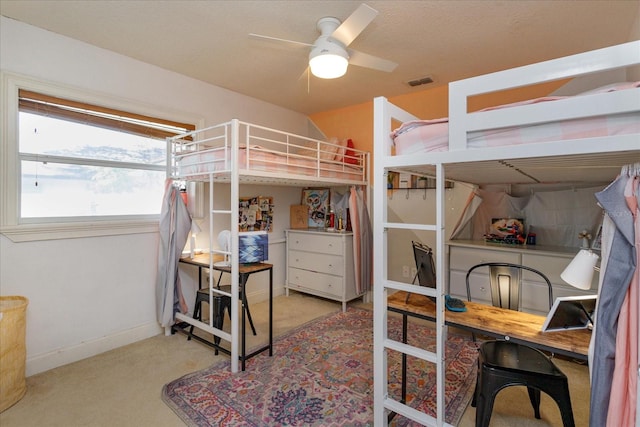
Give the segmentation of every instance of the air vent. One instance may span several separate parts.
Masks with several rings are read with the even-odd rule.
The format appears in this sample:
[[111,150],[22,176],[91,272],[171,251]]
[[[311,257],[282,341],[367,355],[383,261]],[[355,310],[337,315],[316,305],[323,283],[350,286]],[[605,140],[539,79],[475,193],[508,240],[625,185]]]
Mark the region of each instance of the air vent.
[[427,76],[425,77],[413,80],[407,82],[409,85],[413,87],[431,83],[435,82],[431,76]]

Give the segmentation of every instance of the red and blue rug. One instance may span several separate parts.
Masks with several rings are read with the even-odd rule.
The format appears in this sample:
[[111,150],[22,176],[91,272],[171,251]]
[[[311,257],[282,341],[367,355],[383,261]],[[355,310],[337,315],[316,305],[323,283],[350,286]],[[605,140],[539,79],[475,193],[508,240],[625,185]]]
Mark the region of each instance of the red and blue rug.
[[[341,312],[313,321],[275,340],[273,357],[263,353],[249,360],[245,371],[231,374],[229,361],[222,362],[200,371],[182,377],[164,386],[162,393],[163,399],[188,426],[373,426],[373,320],[371,311],[349,308],[345,313]],[[477,345],[468,337],[449,333],[446,348],[446,366],[445,421],[456,426],[471,399],[475,383],[476,371]],[[411,406],[435,416],[436,400],[436,377],[433,364],[408,356],[407,400]],[[433,329],[422,324],[409,323],[409,344],[435,350],[436,337]],[[389,395],[400,401],[401,357],[399,353],[389,350]],[[391,338],[401,341],[401,319],[389,318],[388,333]],[[395,425],[410,425],[411,421],[398,416]]]

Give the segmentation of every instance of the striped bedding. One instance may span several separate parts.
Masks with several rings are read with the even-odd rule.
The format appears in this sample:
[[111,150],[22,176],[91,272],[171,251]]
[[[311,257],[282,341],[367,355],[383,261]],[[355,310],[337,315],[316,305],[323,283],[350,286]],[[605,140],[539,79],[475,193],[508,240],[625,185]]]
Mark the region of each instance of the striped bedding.
[[[262,173],[276,173],[284,175],[293,175],[340,179],[351,181],[362,181],[362,166],[346,164],[342,162],[323,160],[319,161],[313,158],[267,150],[259,146],[252,146],[248,151],[245,146],[238,150],[238,163],[241,174]],[[177,163],[180,175],[184,177],[193,177],[214,172],[228,172],[230,168],[230,150],[226,150],[226,157],[224,148],[218,148],[178,156]]]
[[[505,128],[494,130],[469,133],[467,148],[477,148],[503,146],[545,142],[604,136],[640,133],[640,112],[609,116],[604,116],[525,126]],[[448,118],[431,120],[418,120],[405,123],[391,133],[397,155],[410,155],[420,153],[448,150],[449,130]],[[552,101],[566,97],[545,97],[498,107],[489,108],[481,111]],[[640,87],[640,82],[629,83],[624,87],[610,88],[606,91],[636,88]],[[598,93],[592,90],[588,93]]]

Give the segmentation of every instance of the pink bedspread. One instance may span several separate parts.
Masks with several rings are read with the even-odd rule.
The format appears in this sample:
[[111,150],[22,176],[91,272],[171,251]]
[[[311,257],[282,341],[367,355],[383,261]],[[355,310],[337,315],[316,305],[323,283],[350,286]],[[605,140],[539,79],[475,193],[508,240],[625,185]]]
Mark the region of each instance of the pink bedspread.
[[[264,172],[281,174],[289,176],[294,175],[339,179],[349,181],[363,181],[363,168],[358,165],[351,165],[340,162],[333,162],[300,157],[265,150],[258,146],[252,146],[247,157],[247,148],[240,148],[238,161],[241,174],[247,174]],[[214,150],[198,152],[181,156],[177,162],[180,176],[185,177],[192,177],[218,171],[223,172],[230,170],[230,150],[227,150],[226,162],[223,148]]]
[[[570,120],[526,126],[503,128],[498,130],[474,132],[469,134],[467,148],[478,148],[514,145],[605,136],[640,133],[640,113],[629,113],[619,115]],[[448,117],[430,120],[419,120],[406,122],[391,133],[397,155],[408,155],[427,152],[448,151],[449,129]],[[544,97],[531,100],[484,109],[486,111],[530,104],[553,101],[567,97]],[[640,87],[640,82],[631,82],[584,93],[582,95],[628,89]]]

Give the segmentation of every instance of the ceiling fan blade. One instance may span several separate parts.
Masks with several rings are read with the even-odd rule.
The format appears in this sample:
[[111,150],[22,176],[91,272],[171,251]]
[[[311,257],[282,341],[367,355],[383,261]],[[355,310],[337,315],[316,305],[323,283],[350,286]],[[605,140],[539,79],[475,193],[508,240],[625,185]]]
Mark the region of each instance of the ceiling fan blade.
[[381,58],[361,52],[352,50],[349,50],[349,64],[377,70],[387,72],[392,72],[396,68],[398,64],[392,61]]
[[377,15],[378,11],[363,3],[331,34],[331,37],[339,41],[347,46],[370,24]]
[[302,42],[285,39],[274,37],[262,35],[251,33],[249,33],[249,37],[252,38],[262,40],[266,40],[284,43],[296,45],[302,47],[302,46],[306,47],[310,47],[314,45],[313,44]]

